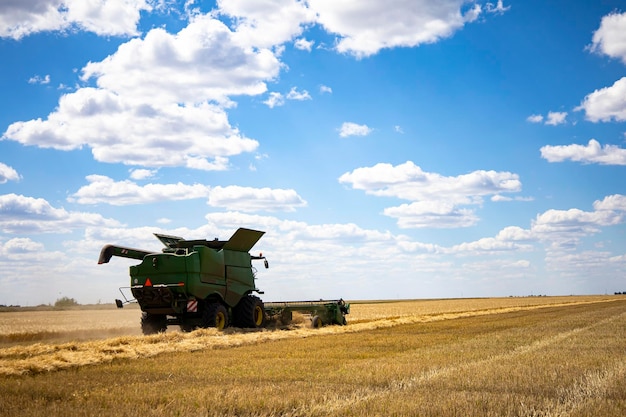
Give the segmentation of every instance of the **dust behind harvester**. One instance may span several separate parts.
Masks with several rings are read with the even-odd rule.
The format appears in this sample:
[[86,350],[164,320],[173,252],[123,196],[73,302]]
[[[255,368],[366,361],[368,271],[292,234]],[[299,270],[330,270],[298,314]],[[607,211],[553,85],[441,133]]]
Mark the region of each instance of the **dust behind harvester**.
[[265,267],[269,267],[267,260],[263,255],[253,256],[249,252],[265,232],[240,227],[229,240],[186,240],[180,237],[160,234],[154,234],[165,246],[160,253],[112,245],[105,245],[100,252],[99,264],[108,263],[113,256],[142,260],[139,264],[130,267],[130,287],[123,287],[130,290],[134,299],[116,300],[117,306],[121,308],[125,303],[137,301],[142,311],[141,325],[144,335],[165,331],[170,324],[177,324],[185,331],[201,328],[215,327],[221,329],[230,326],[246,328],[259,328],[265,326],[267,321],[278,318],[284,323],[290,321],[293,310],[311,313],[313,326],[318,327],[324,324],[346,324],[345,314],[349,314],[349,305],[342,300],[270,303],[266,306],[256,294],[264,294],[255,285],[255,270],[251,261],[263,260]]

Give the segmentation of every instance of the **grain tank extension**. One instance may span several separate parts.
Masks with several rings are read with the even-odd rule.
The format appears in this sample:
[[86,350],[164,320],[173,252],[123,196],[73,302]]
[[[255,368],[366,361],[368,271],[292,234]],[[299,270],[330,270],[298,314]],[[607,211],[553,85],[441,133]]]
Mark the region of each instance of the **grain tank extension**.
[[[154,234],[165,246],[160,253],[111,245],[103,246],[98,264],[108,263],[113,256],[142,260],[139,264],[130,267],[131,291],[142,311],[141,325],[144,335],[165,331],[169,324],[178,324],[183,331],[190,331],[198,327],[214,327],[222,329],[231,325],[248,328],[264,327],[266,316],[263,301],[253,293],[263,294],[255,285],[255,271],[251,261],[262,260],[267,269],[269,264],[263,255],[253,256],[248,253],[265,232],[240,227],[229,240],[186,240],[180,237]],[[116,300],[118,307],[122,307],[124,302]]]

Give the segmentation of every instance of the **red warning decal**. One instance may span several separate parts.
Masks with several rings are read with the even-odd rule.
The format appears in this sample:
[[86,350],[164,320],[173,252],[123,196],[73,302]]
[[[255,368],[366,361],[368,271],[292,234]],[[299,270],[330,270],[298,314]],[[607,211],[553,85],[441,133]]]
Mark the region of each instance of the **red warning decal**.
[[187,312],[197,312],[198,303],[197,300],[189,300],[187,303]]
[[145,283],[144,286],[152,286],[152,284],[149,278],[147,278]]

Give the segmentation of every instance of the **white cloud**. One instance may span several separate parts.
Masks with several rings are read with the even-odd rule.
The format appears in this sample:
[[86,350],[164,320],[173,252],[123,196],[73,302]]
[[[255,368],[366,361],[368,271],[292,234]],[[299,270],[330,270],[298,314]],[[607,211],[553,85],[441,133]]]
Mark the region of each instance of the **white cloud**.
[[332,93],[332,88],[328,86],[324,85],[321,85],[319,90],[321,91],[319,92],[323,94],[328,93]]
[[142,103],[152,103],[156,101],[182,103],[198,103],[206,100],[228,103],[228,95],[259,95],[267,90],[265,82],[278,76],[281,65],[277,58],[269,49],[251,48],[237,39],[237,33],[233,32],[223,23],[206,14],[197,17],[186,27],[176,34],[171,34],[160,28],[154,29],[147,33],[144,39],[135,38],[120,46],[116,52],[102,61],[88,63],[83,69],[83,81],[95,77],[99,87],[133,98]]
[[506,251],[513,251],[530,250],[533,246],[520,244],[515,242],[503,240],[496,238],[483,238],[472,242],[463,243],[453,246],[448,252],[455,253],[459,253],[470,252],[475,253],[479,252],[488,253],[494,253]]
[[532,197],[523,197],[519,196],[513,197],[504,196],[497,194],[498,195],[494,195],[491,197],[491,201],[498,202],[519,201],[532,201],[535,199]]
[[74,0],[20,0],[18,1],[6,1],[0,2],[0,37],[6,37],[18,40],[25,36],[44,31],[61,31],[74,28],[95,33],[102,36],[137,35],[136,27],[142,11],[148,11],[152,10],[151,2],[144,0],[106,0],[96,1]]
[[40,252],[44,250],[43,244],[34,241],[29,238],[14,238],[9,240],[5,243],[0,245],[0,253],[5,256],[16,254],[20,254]]
[[308,41],[307,39],[303,38],[298,38],[294,43],[295,48],[300,50],[311,51],[313,46],[315,43],[315,41]]
[[301,92],[298,91],[296,87],[292,87],[288,94],[286,96],[287,99],[292,100],[302,101],[305,100],[310,100],[312,99],[309,93],[305,90]]
[[132,169],[130,172],[130,178],[136,180],[142,180],[154,177],[157,171],[156,170],[140,169]]
[[219,107],[205,103],[197,105],[182,106],[177,104],[138,104],[103,89],[82,88],[76,92],[62,96],[57,109],[44,120],[38,119],[25,122],[15,122],[8,127],[2,138],[14,140],[23,144],[62,150],[78,149],[84,146],[91,146],[93,155],[97,161],[154,167],[171,166],[184,166],[197,169],[225,169],[228,163],[222,158],[256,150],[259,142],[244,137],[229,125],[226,113]]
[[566,122],[567,112],[549,112],[546,118],[546,120],[545,124],[547,125],[551,125],[555,126],[560,124],[564,124]]
[[594,52],[601,53],[611,57],[621,59],[626,65],[626,12],[620,14],[616,13],[612,13],[603,17],[599,29],[594,32],[590,49]]
[[86,177],[89,184],[80,188],[77,192],[68,197],[68,201],[80,204],[94,204],[103,203],[118,206],[138,204],[145,204],[164,201],[196,199],[199,198],[208,198],[211,187],[199,184],[187,185],[182,183],[170,184],[149,184],[141,186],[129,180],[121,181],[115,181],[109,177],[98,175],[91,175]]
[[612,195],[593,203],[594,211],[586,211],[574,208],[566,210],[551,209],[537,215],[531,223],[530,228],[526,229],[516,226],[510,226],[503,229],[493,238],[482,238],[476,241],[464,243],[443,249],[444,252],[453,253],[468,251],[474,252],[485,251],[489,252],[505,250],[514,251],[533,249],[532,243],[543,243],[546,247],[547,253],[546,262],[551,263],[553,268],[558,262],[571,263],[571,260],[565,259],[563,253],[570,253],[579,246],[582,238],[599,233],[603,227],[614,226],[624,223],[626,216],[626,196],[620,195]]
[[397,219],[399,228],[451,228],[468,227],[477,223],[479,219],[475,214],[473,210],[459,208],[452,204],[440,201],[420,201],[393,207],[385,208],[382,214]]
[[621,224],[625,214],[610,210],[597,210],[589,212],[578,209],[559,210],[551,209],[543,213],[538,215],[532,223],[531,230],[532,234],[542,240],[550,240],[553,245],[563,245],[568,246],[577,243],[579,238],[600,232],[600,227]]
[[310,8],[318,14],[317,22],[329,32],[339,35],[336,48],[339,52],[352,54],[358,57],[365,57],[376,53],[383,48],[412,47],[427,43],[433,43],[450,36],[466,24],[475,20],[481,12],[481,6],[477,4],[463,14],[462,8],[467,2],[463,0],[453,0],[432,2],[427,0],[393,0],[385,2],[374,0],[348,0],[339,2],[331,0],[309,0]]
[[95,78],[98,88],[86,87],[61,97],[57,108],[45,118],[10,124],[1,139],[18,141],[23,144],[66,150],[90,147],[96,161],[149,167],[180,166],[204,170],[223,170],[228,168],[228,157],[257,149],[259,142],[247,138],[229,124],[225,108],[232,105],[229,95],[258,95],[266,91],[266,81],[274,79],[279,73],[281,65],[277,57],[269,49],[251,48],[245,44],[223,23],[207,15],[194,16],[189,25],[176,34],[171,34],[160,28],[151,30],[143,39],[135,38],[119,46],[116,52],[100,62],[90,62],[82,70],[84,82]]
[[606,145],[602,146],[597,140],[591,139],[586,146],[577,144],[557,146],[553,146],[549,145],[543,146],[540,150],[542,158],[550,162],[560,162],[569,160],[586,163],[597,163],[605,165],[626,165],[626,150],[615,145]]
[[28,233],[67,233],[74,229],[78,229],[90,226],[111,227],[119,227],[120,223],[114,220],[104,218],[99,214],[83,212],[69,212],[62,208],[54,208],[44,199],[12,194],[0,195],[0,229],[5,233],[23,234]]
[[295,100],[300,101],[307,100],[311,100],[312,98],[309,93],[305,90],[301,92],[297,90],[297,87],[292,87],[290,91],[285,95],[281,93],[277,92],[270,92],[268,99],[262,102],[271,108],[282,106],[285,104],[285,100]]
[[50,83],[50,75],[48,74],[43,77],[42,77],[38,75],[31,77],[28,81],[29,84],[40,84],[44,85]]
[[490,13],[501,14],[502,14],[507,11],[510,10],[511,6],[509,6],[505,7],[502,0],[498,0],[495,6],[493,3],[487,3],[486,6],[486,11]]
[[231,186],[223,187],[219,186],[215,187],[199,184],[188,185],[180,182],[175,184],[153,184],[139,185],[131,180],[115,181],[109,177],[98,175],[91,175],[86,178],[89,184],[80,188],[77,192],[68,197],[68,201],[80,204],[97,204],[102,203],[117,206],[140,204],[147,204],[165,201],[174,201],[196,199],[207,199],[209,206],[247,212],[254,211],[284,211],[291,212],[308,204],[292,189],[278,189]]
[[468,227],[479,221],[473,210],[457,207],[461,205],[481,205],[483,196],[520,191],[522,186],[517,175],[507,172],[485,171],[477,171],[454,177],[446,177],[436,173],[425,172],[410,161],[403,164],[395,166],[390,164],[380,163],[372,167],[358,168],[341,176],[338,182],[349,184],[355,189],[363,190],[368,194],[384,197],[394,197],[412,201],[413,203],[384,209],[384,214],[398,219],[398,225],[405,228],[414,227],[449,228],[454,227]]
[[478,197],[505,192],[517,192],[521,190],[521,183],[517,174],[506,172],[487,171],[481,170],[453,177],[448,177],[435,173],[425,172],[411,161],[395,166],[383,162],[371,167],[358,168],[341,176],[338,182],[351,184],[353,188],[364,190],[369,194],[379,196],[396,197],[412,201],[447,201],[457,203],[472,203]]
[[576,110],[584,110],[586,114],[586,119],[595,122],[601,121],[608,122],[612,120],[619,121],[626,121],[626,76],[615,82],[611,87],[607,87],[596,90],[586,96],[580,106],[577,107]]
[[212,189],[207,203],[211,206],[225,208],[229,210],[237,210],[246,212],[255,211],[282,211],[293,212],[298,208],[307,206],[307,202],[300,197],[294,190],[287,189],[254,188],[250,187],[230,186],[225,187],[217,186]]
[[340,137],[359,136],[365,136],[369,135],[372,131],[372,129],[366,125],[360,125],[355,123],[349,122],[344,122],[339,129],[339,133]]
[[269,95],[268,99],[263,102],[265,104],[269,107],[271,108],[278,107],[284,105],[285,101],[284,97],[281,93],[277,92],[270,92]]
[[617,194],[605,197],[602,201],[595,201],[593,206],[596,211],[607,210],[618,212],[622,212],[626,213],[626,196]]
[[566,123],[566,119],[568,114],[567,112],[555,112],[551,111],[545,116],[538,114],[533,114],[527,117],[527,121],[531,123],[540,123],[545,122],[546,125],[550,125],[554,126]]
[[246,45],[263,48],[278,45],[289,41],[302,33],[304,25],[313,23],[315,19],[315,13],[307,7],[306,2],[295,0],[256,1],[238,0],[218,0],[218,5],[220,13],[234,18],[237,41]]
[[18,181],[21,177],[17,172],[16,170],[11,167],[0,162],[0,184],[3,184],[9,181]]

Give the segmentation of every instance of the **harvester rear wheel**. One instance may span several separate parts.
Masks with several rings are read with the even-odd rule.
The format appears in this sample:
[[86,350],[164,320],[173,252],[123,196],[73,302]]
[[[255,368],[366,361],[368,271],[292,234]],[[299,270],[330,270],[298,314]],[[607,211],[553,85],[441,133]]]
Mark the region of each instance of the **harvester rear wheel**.
[[320,316],[314,316],[312,319],[312,323],[311,323],[313,328],[320,328],[323,326],[323,322]]
[[228,313],[225,306],[218,302],[208,302],[205,306],[203,313],[202,322],[202,327],[208,328],[213,327],[219,330],[223,330],[224,328],[228,327]]
[[250,296],[243,297],[233,310],[234,320],[237,326],[243,328],[259,328],[264,326],[266,321],[264,305],[261,299],[255,296],[249,295]]
[[165,332],[167,328],[167,319],[166,315],[162,315],[150,314],[143,311],[141,319],[141,327],[143,335],[148,335],[152,334]]

